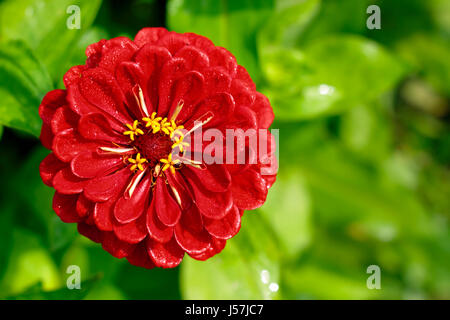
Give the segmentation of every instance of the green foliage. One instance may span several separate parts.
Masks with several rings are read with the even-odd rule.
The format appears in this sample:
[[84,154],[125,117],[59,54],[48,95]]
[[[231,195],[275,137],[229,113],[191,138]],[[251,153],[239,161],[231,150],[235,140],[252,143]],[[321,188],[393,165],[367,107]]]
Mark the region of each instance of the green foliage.
[[[3,183],[0,187],[0,298],[17,299],[392,299],[427,298],[448,299],[450,290],[450,235],[448,226],[450,186],[450,133],[448,120],[450,89],[450,27],[448,0],[386,0],[222,0],[218,1],[168,0],[166,13],[160,1],[40,0],[0,0],[0,173]],[[275,122],[272,127],[280,130],[279,153],[280,172],[263,207],[243,215],[241,230],[220,254],[205,262],[185,258],[180,268],[170,270],[138,268],[112,257],[96,244],[79,235],[75,225],[62,223],[52,210],[53,189],[46,187],[39,178],[38,165],[47,153],[37,142],[41,124],[37,109],[44,94],[57,87],[63,87],[62,77],[70,66],[84,63],[86,46],[101,39],[119,35],[133,36],[141,27],[162,25],[165,15],[169,29],[179,32],[194,32],[211,38],[215,44],[226,47],[250,73],[259,90],[269,97],[275,112]],[[82,290],[66,289],[67,269],[71,264],[81,267]],[[366,286],[367,266],[380,265],[382,290],[369,290]],[[368,30],[366,8],[371,3],[381,7],[381,30]],[[67,29],[68,5],[78,5],[81,10],[81,29]]]
[[22,42],[17,41],[0,44],[0,94],[1,98],[0,109],[0,123],[15,128],[20,129],[38,136],[40,131],[41,121],[37,112],[37,109],[44,94],[48,91],[52,89],[51,81],[46,70],[38,60],[30,49]]

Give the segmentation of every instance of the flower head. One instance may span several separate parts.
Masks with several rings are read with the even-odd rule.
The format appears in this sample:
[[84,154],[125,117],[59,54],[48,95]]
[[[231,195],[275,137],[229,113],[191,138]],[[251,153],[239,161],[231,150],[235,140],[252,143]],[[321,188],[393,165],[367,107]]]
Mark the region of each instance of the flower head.
[[237,64],[233,55],[223,48],[214,46],[211,41],[199,35],[170,32],[162,28],[145,28],[138,33],[133,41],[125,37],[103,40],[88,47],[86,64],[72,67],[64,76],[65,90],[52,90],[44,98],[38,111],[43,121],[41,136],[42,144],[52,151],[40,164],[40,173],[44,182],[56,190],[53,200],[53,208],[63,222],[77,223],[79,232],[94,241],[102,244],[103,248],[117,258],[127,258],[132,264],[148,268],[156,266],[168,268],[177,266],[186,254],[198,260],[208,259],[222,250],[226,242],[239,231],[244,210],[255,209],[264,203],[268,190],[275,180],[276,169],[262,175],[261,170],[268,167],[266,160],[273,157],[273,142],[269,133],[265,139],[258,139],[258,145],[264,144],[267,151],[263,157],[250,161],[253,148],[246,139],[242,146],[228,145],[211,153],[217,156],[223,149],[223,157],[232,153],[232,161],[242,152],[247,156],[243,163],[213,163],[194,156],[205,153],[212,143],[196,133],[210,129],[223,134],[229,129],[262,130],[266,132],[273,120],[273,113],[267,97],[256,91],[254,84],[245,69]]

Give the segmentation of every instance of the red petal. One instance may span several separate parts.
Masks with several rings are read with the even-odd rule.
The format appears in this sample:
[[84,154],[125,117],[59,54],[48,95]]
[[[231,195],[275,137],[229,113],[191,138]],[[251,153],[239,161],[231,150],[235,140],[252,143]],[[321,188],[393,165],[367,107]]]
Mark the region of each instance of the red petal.
[[147,235],[146,222],[146,215],[143,215],[139,218],[129,223],[125,224],[120,224],[116,222],[114,225],[114,232],[119,239],[128,243],[138,243],[142,241]]
[[173,58],[165,63],[161,69],[160,74],[158,86],[159,100],[158,107],[157,111],[159,116],[166,116],[171,106],[171,91],[173,82],[178,79],[188,71],[186,64],[184,59],[180,58]]
[[79,222],[77,228],[79,233],[84,236],[93,241],[97,243],[101,242],[103,238],[103,235],[101,231],[100,231],[96,228],[95,227],[83,222]]
[[236,78],[239,79],[244,82],[247,86],[253,90],[256,90],[256,86],[245,68],[239,65],[238,64]]
[[182,48],[190,44],[190,42],[189,38],[182,34],[177,33],[173,32],[169,32],[162,36],[157,43],[157,45],[167,48],[171,53],[173,55],[179,51]]
[[75,127],[77,123],[78,119],[78,117],[69,107],[65,106],[65,107],[58,108],[54,114],[51,121],[51,125],[52,131],[55,135],[67,129],[69,129]]
[[104,232],[103,234],[102,245],[103,249],[107,251],[112,255],[115,257],[120,259],[126,257],[133,251],[135,245],[119,240],[113,232]]
[[164,28],[144,28],[139,31],[135,37],[134,41],[137,45],[141,47],[145,45],[146,44],[156,44],[160,38],[167,34],[168,30]]
[[[204,186],[200,185],[195,181],[190,181],[190,186],[193,192],[196,204],[202,214],[207,217],[215,219],[222,219],[231,208],[233,204],[232,194],[230,190],[223,192],[211,192],[204,188]],[[189,180],[191,179],[191,174],[188,170],[182,174]]]
[[184,126],[188,129],[193,127],[195,121],[199,119],[203,116],[208,113],[213,113],[213,118],[209,122],[203,125],[203,129],[217,127],[219,124],[228,122],[235,109],[235,104],[232,96],[228,93],[218,93],[205,99],[197,106],[196,110]]
[[76,204],[78,199],[78,195],[65,195],[55,192],[53,199],[53,209],[63,222],[68,223],[80,222],[82,219],[78,214],[76,208]]
[[53,141],[54,135],[51,129],[51,126],[47,124],[43,123],[40,134],[39,138],[41,142],[44,147],[51,150],[52,148]]
[[250,107],[254,102],[256,98],[255,91],[248,87],[243,81],[236,79],[235,78],[232,82],[230,90],[235,100],[236,105]]
[[272,123],[274,119],[274,115],[273,110],[267,97],[264,95],[258,92],[256,92],[256,97],[255,102],[251,105],[251,109],[256,113],[256,116],[258,120],[258,126],[261,128],[269,128]]
[[138,92],[137,88],[141,88],[145,102],[145,105],[149,115],[154,111],[151,101],[147,92],[146,82],[144,81],[145,77],[144,73],[142,69],[138,63],[126,61],[117,66],[115,76],[120,87],[126,97],[127,105],[130,111],[134,116],[134,118],[139,119],[148,115],[143,113],[137,102]]
[[147,216],[146,222],[147,230],[150,236],[157,241],[163,243],[168,242],[172,238],[173,232],[173,227],[168,227],[163,224],[158,218],[156,213],[155,206],[156,199],[157,198],[153,197],[151,204],[147,212],[146,218]]
[[140,181],[131,197],[128,197],[128,194],[124,195],[119,198],[114,209],[114,215],[118,222],[124,224],[128,223],[135,220],[141,216],[148,207],[149,203],[148,198],[150,190],[151,178],[147,176]]
[[188,175],[191,179],[195,180],[196,183],[201,184],[210,191],[215,192],[223,192],[227,190],[231,185],[231,177],[227,170],[223,165],[217,164],[213,164],[211,165],[205,165],[205,168],[197,168],[189,166],[186,166],[186,171],[190,170],[188,171],[193,175]]
[[[114,142],[120,144],[124,144],[128,142],[128,138],[121,133],[120,134],[113,130],[110,123],[104,115],[99,113],[91,113],[82,116],[79,121],[78,128],[79,133],[85,138],[91,140],[101,140],[110,142]],[[125,131],[125,127],[123,127],[123,131]]]
[[[192,196],[188,190],[189,190],[186,184],[184,177],[180,174],[172,174],[171,172],[165,171],[165,177],[167,178],[168,184],[171,189],[173,194],[178,193],[180,202],[179,204],[182,210],[186,210],[192,205],[193,201]],[[178,199],[177,202],[178,204]]]
[[211,238],[211,241],[209,246],[208,249],[203,252],[199,254],[190,254],[191,257],[197,260],[201,260],[202,261],[206,260],[219,253],[222,251],[226,244],[226,240],[221,239]]
[[233,54],[232,54],[227,50],[225,48],[219,47],[214,47],[208,50],[208,54],[210,58],[211,64],[211,66],[219,66],[225,69],[232,78],[233,78],[237,71],[237,64],[236,59]]
[[181,210],[179,206],[173,197],[169,192],[168,187],[162,177],[160,177],[156,180],[155,199],[155,208],[157,215],[159,219],[164,225],[169,226],[174,226],[178,221],[181,215]]
[[201,71],[208,67],[210,63],[210,59],[209,59],[207,54],[199,49],[192,46],[186,46],[179,50],[174,57],[182,58],[185,60],[187,69],[192,70],[196,70]]
[[66,99],[66,91],[61,89],[56,89],[47,93],[44,97],[39,107],[39,114],[41,118],[45,124],[50,125],[53,116],[58,108],[63,106],[67,104]]
[[125,108],[124,103],[125,98],[116,81],[112,74],[105,70],[100,68],[95,68],[84,71],[80,80],[79,85],[80,92],[86,100],[122,123],[131,123],[132,121]]
[[52,148],[56,156],[61,160],[65,162],[69,162],[77,155],[82,152],[95,151],[99,145],[98,143],[89,142],[83,138],[77,133],[75,133],[74,129],[68,129],[56,135],[54,139]]
[[220,67],[211,67],[203,73],[205,80],[205,90],[208,94],[212,95],[218,93],[229,92],[232,80],[231,76],[226,72],[226,70]]
[[171,105],[168,116],[170,119],[179,104],[183,104],[182,110],[176,119],[176,120],[183,124],[185,120],[190,118],[195,110],[196,104],[203,97],[204,93],[203,87],[204,85],[204,78],[201,73],[195,71],[191,71],[186,73],[177,80],[174,83],[171,89],[171,101],[170,105]]
[[258,172],[252,169],[249,169],[233,177],[232,188],[231,186],[233,197],[234,202],[239,209],[248,210],[252,210],[257,208],[261,206],[265,202],[267,194],[268,189],[265,181]]
[[106,41],[103,45],[101,51],[101,56],[98,62],[98,66],[107,70],[114,74],[116,66],[121,62],[130,60],[138,48],[131,40],[125,37],[118,37]]
[[55,190],[62,194],[77,194],[82,192],[84,187],[86,184],[87,180],[81,179],[73,174],[68,167],[61,170],[57,173],[53,179],[52,183]]
[[132,173],[127,167],[121,169],[116,172],[109,175],[92,179],[87,183],[84,189],[84,193],[86,197],[92,201],[97,202],[102,202],[106,201],[124,191],[128,183]]
[[192,206],[189,210],[184,212],[180,221],[175,227],[174,232],[176,241],[180,246],[185,251],[190,254],[199,254],[205,251],[209,248],[211,239],[210,235],[204,229],[202,225],[202,219],[200,214],[196,206]]
[[72,67],[67,71],[63,77],[63,81],[66,88],[68,88],[73,84],[78,82],[81,77],[82,72],[86,69],[87,69],[87,65],[77,65]]
[[156,266],[164,268],[171,268],[175,267],[180,264],[184,256],[184,252],[177,243],[173,237],[170,242],[165,243],[161,243],[156,241],[151,238],[147,238],[146,243],[148,253],[151,259],[152,259]]
[[99,229],[105,231],[113,231],[114,213],[114,207],[118,199],[118,195],[117,197],[112,197],[108,200],[104,202],[97,202],[94,207],[93,214],[93,218],[94,222]]
[[82,194],[80,194],[77,201],[76,206],[76,210],[79,216],[82,218],[86,217],[92,211],[94,204],[90,201]]
[[210,219],[205,217],[203,221],[206,229],[211,235],[217,238],[224,239],[229,239],[238,233],[241,225],[241,218],[239,209],[234,205],[230,212],[223,218],[218,220],[214,219]]
[[74,158],[72,160],[70,166],[73,173],[77,176],[81,178],[93,178],[100,175],[103,175],[108,172],[111,172],[121,164],[123,163],[121,155],[100,155],[95,152],[85,152],[79,154]]
[[155,267],[155,265],[148,255],[145,244],[144,242],[141,243],[137,245],[136,245],[134,250],[126,257],[130,264],[140,267],[151,269]]
[[45,184],[51,187],[53,178],[56,174],[56,173],[62,169],[67,166],[67,164],[59,160],[54,154],[55,153],[50,153],[41,162],[39,167],[40,175],[42,179]]

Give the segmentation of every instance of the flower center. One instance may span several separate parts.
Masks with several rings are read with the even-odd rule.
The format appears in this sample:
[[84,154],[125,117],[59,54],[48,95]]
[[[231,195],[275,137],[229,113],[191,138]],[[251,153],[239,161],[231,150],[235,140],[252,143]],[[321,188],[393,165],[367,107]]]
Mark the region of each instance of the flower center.
[[130,146],[137,151],[137,155],[128,158],[128,161],[131,165],[129,170],[134,171],[138,170],[143,171],[148,167],[154,168],[159,164],[160,166],[155,171],[170,169],[171,173],[175,173],[175,169],[180,167],[180,159],[172,159],[172,154],[175,150],[175,154],[184,154],[185,150],[190,145],[184,139],[183,126],[177,125],[174,119],[168,120],[167,118],[157,117],[156,112],[154,112],[149,116],[142,118],[142,123],[135,119],[132,124],[125,124],[127,130],[122,133],[130,138]]
[[160,159],[167,158],[172,151],[172,147],[173,143],[168,135],[158,133],[154,134],[150,132],[146,133],[148,134],[137,136],[134,141],[134,145],[143,158],[147,159],[150,166],[153,167],[160,162]]

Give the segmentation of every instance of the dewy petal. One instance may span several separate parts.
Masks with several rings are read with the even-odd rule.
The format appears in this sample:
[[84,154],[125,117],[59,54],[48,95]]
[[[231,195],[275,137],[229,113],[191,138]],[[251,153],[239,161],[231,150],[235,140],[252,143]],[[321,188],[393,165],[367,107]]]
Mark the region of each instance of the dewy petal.
[[109,175],[92,179],[87,183],[84,189],[84,193],[86,197],[92,201],[97,202],[102,202],[106,201],[124,191],[133,173],[126,167],[125,167]]
[[205,217],[203,221],[204,221],[204,225],[207,231],[213,236],[217,238],[224,239],[229,239],[238,233],[241,225],[241,218],[239,210],[236,206],[234,206],[230,211],[224,218],[220,219],[210,219]]
[[130,254],[131,254],[134,248],[134,246],[133,245],[119,239],[117,237],[113,232],[104,232],[103,235],[102,243],[102,247],[112,255],[115,257],[120,259],[126,257]]
[[114,207],[119,197],[119,193],[116,197],[112,197],[104,202],[96,202],[93,211],[93,219],[95,224],[100,230],[105,231],[113,231],[114,213]]
[[60,108],[66,104],[66,91],[58,89],[49,92],[45,95],[39,107],[39,115],[43,121],[43,125],[41,129],[40,139],[42,143],[47,149],[51,149],[53,141],[54,135],[51,129],[51,121],[57,109]]
[[131,264],[140,267],[151,269],[155,267],[155,265],[148,255],[146,247],[144,242],[140,242],[142,243],[137,244],[134,249],[126,258],[129,262]]
[[71,128],[57,134],[54,139],[52,149],[55,154],[58,158],[64,162],[70,162],[74,157],[80,153],[90,151],[95,151],[99,145],[98,143],[89,142],[78,134],[73,128]]
[[56,109],[51,121],[51,128],[54,135],[58,134],[58,133],[71,128],[75,127],[78,121],[78,115],[77,115],[67,106]]
[[81,218],[83,218],[89,215],[92,210],[94,205],[93,202],[89,201],[83,194],[78,195],[78,199],[76,205],[76,210],[78,214]]
[[215,164],[207,165],[203,168],[198,168],[190,166],[186,166],[186,171],[189,170],[192,174],[192,179],[195,180],[195,183],[201,184],[210,191],[215,192],[223,192],[229,189],[231,185],[231,177],[224,165]]
[[78,124],[78,131],[85,139],[112,142],[119,144],[124,144],[128,142],[128,138],[121,133],[120,134],[113,130],[109,122],[103,114],[99,113],[91,113],[82,116]]
[[224,48],[220,47],[212,47],[208,52],[209,58],[210,56],[211,66],[218,66],[224,68],[231,77],[234,77],[237,72],[237,67],[238,67],[235,56],[234,55]]
[[148,234],[155,240],[162,243],[168,242],[172,238],[173,232],[173,227],[166,226],[158,219],[157,214],[155,208],[155,202],[157,201],[155,197],[152,198],[151,204],[147,212],[146,219],[146,223]]
[[128,243],[135,244],[141,242],[147,235],[146,222],[146,215],[142,215],[138,219],[126,224],[115,223],[113,228],[116,235],[119,239]]
[[175,57],[184,59],[186,63],[186,67],[190,70],[202,71],[209,66],[210,60],[207,54],[201,50],[197,48],[190,46],[185,46],[176,53]]
[[255,209],[259,207],[265,202],[268,190],[266,184],[265,180],[261,176],[261,174],[250,168],[249,169],[233,177],[232,186],[231,188],[234,202],[239,209],[250,210]]
[[156,266],[164,268],[171,268],[175,267],[180,264],[184,256],[185,252],[181,249],[173,237],[169,242],[165,243],[161,243],[156,241],[151,238],[146,238],[146,244],[147,250],[150,257],[152,259]]
[[55,190],[62,194],[78,194],[82,192],[84,187],[88,181],[78,177],[73,174],[71,170],[68,167],[61,170],[57,173],[53,179],[52,183]]
[[196,206],[192,206],[189,210],[183,212],[183,215],[179,223],[176,225],[174,230],[175,238],[177,242],[183,250],[190,254],[199,254],[205,251],[210,247],[211,237],[206,230],[205,231],[202,225],[202,218]]
[[203,116],[208,113],[213,114],[213,118],[206,124],[203,125],[203,131],[207,128],[213,128],[218,126],[219,124],[226,123],[233,113],[235,109],[235,105],[233,97],[228,93],[217,93],[205,99],[197,106],[195,111],[185,125],[184,124],[185,128],[190,128],[194,126],[195,121],[199,120]]
[[195,200],[197,206],[202,214],[207,217],[214,219],[219,219],[223,218],[233,205],[233,201],[231,191],[232,190],[228,190],[224,192],[212,192],[204,188],[205,187],[198,184],[194,181],[192,181],[192,175],[188,170],[182,173],[190,182],[191,180],[190,186],[192,190]]
[[151,180],[149,176],[143,178],[134,191],[132,197],[127,197],[125,194],[120,197],[117,202],[114,209],[114,216],[118,222],[124,224],[129,223],[139,218],[144,212],[148,208],[149,200],[149,195]]
[[[146,117],[154,111],[151,101],[148,97],[147,87],[145,81],[145,75],[142,69],[138,63],[129,61],[124,61],[118,65],[115,71],[115,76],[119,85],[125,96],[127,105],[130,111],[136,119],[141,119],[142,117]],[[144,99],[147,114],[145,114],[139,105],[140,101],[138,103],[139,95],[139,89],[142,90],[142,95]]]
[[144,28],[139,31],[135,37],[134,42],[140,47],[141,47],[147,44],[156,44],[159,40],[159,39],[165,35],[169,32],[167,29],[163,28]]
[[219,253],[223,250],[226,244],[226,240],[220,239],[219,239],[212,237],[208,248],[203,252],[199,254],[188,254],[194,259],[203,261],[206,260]]
[[83,222],[79,222],[77,226],[78,232],[82,235],[95,242],[98,243],[102,242],[103,237],[103,233],[99,230],[93,226]]
[[57,172],[67,166],[67,164],[59,160],[54,154],[55,153],[49,153],[43,160],[40,164],[39,169],[40,175],[44,183],[48,186],[52,187],[52,181]]
[[237,79],[233,79],[230,90],[237,105],[249,107],[253,104],[256,98],[255,93],[255,91],[250,88],[242,81]]
[[158,86],[159,99],[157,111],[158,115],[162,116],[166,116],[170,108],[171,96],[171,91],[173,82],[178,79],[182,76],[188,71],[185,60],[181,58],[173,58],[165,63],[162,68],[160,74]]
[[170,193],[164,180],[161,176],[156,180],[155,197],[155,208],[157,215],[159,219],[164,225],[169,226],[174,226],[178,221],[181,215],[181,210],[179,206],[176,201]]
[[79,84],[80,92],[86,100],[122,123],[131,123],[132,119],[128,113],[124,105],[125,98],[116,81],[112,74],[105,70],[100,68],[96,68],[92,69],[89,69],[83,72]]
[[170,98],[171,100],[170,105],[171,105],[168,117],[170,119],[179,105],[182,104],[182,109],[176,119],[178,121],[181,123],[190,118],[195,110],[196,104],[200,101],[204,94],[203,86],[204,84],[204,78],[202,74],[196,71],[191,71],[186,73],[177,80],[174,83],[170,91],[174,93]]
[[256,97],[255,102],[251,105],[251,109],[256,113],[256,115],[258,122],[258,126],[261,128],[269,128],[272,123],[274,119],[274,115],[273,110],[267,97],[264,95],[258,92],[256,92]]
[[138,48],[131,40],[126,37],[118,37],[106,41],[103,45],[101,51],[101,55],[98,62],[98,66],[109,71],[109,72],[114,73],[117,65],[123,61],[130,60]]
[[80,222],[82,219],[77,212],[76,208],[76,204],[78,199],[78,195],[66,195],[56,192],[53,198],[53,209],[63,222],[68,223]]
[[175,55],[178,51],[184,47],[189,45],[190,43],[190,39],[181,34],[173,32],[168,32],[158,40],[157,45],[160,46],[164,47],[168,49],[172,55]]
[[85,152],[79,154],[71,160],[70,166],[73,173],[77,176],[81,178],[93,178],[104,173],[111,172],[121,164],[123,163],[121,155],[100,155],[96,152]]

